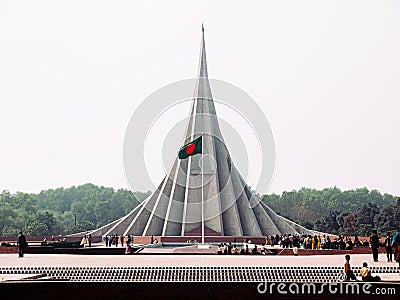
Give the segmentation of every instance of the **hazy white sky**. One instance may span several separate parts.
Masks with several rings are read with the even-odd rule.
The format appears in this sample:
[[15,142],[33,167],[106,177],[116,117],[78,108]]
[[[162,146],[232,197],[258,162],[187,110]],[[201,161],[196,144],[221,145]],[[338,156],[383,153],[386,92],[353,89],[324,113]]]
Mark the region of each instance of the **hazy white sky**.
[[270,192],[278,193],[304,186],[318,188],[337,186],[343,189],[366,187],[400,196],[400,54],[400,1],[394,1],[240,1],[46,1],[0,1],[0,188],[12,191],[37,192],[43,189],[72,186],[90,182],[98,185],[127,188],[123,167],[122,152],[125,129],[133,112],[146,96],[164,85],[196,76],[199,50],[201,22],[205,24],[209,76],[232,83],[249,93],[265,112],[274,133],[276,148],[276,169]]

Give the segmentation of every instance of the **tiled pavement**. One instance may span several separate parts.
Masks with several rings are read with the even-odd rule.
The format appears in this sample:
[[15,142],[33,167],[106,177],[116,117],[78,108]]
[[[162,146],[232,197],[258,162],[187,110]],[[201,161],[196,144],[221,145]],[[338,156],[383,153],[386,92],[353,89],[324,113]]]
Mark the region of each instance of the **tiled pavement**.
[[[0,267],[4,270],[12,268],[19,270],[26,268],[40,267],[48,269],[51,267],[71,269],[75,267],[98,269],[129,269],[140,270],[145,267],[154,268],[167,267],[168,271],[172,267],[199,267],[204,270],[208,267],[213,270],[218,266],[225,270],[236,267],[240,270],[247,267],[253,270],[264,269],[271,273],[273,267],[279,267],[276,269],[289,269],[294,268],[298,270],[301,267],[311,267],[316,270],[319,267],[328,267],[336,272],[343,267],[344,259],[344,255],[287,256],[259,256],[207,255],[153,254],[139,254],[130,255],[84,255],[62,254],[25,254],[24,258],[19,258],[17,254],[0,254]],[[368,262],[374,274],[381,276],[382,280],[400,282],[400,270],[397,263],[388,263],[385,256],[381,253],[378,262],[372,262],[372,255],[366,254],[355,254],[351,256],[351,265],[357,272],[364,261]],[[32,274],[16,274],[24,272],[19,271],[14,274],[5,274],[5,272],[0,273],[0,280],[17,280],[27,278],[33,276]]]

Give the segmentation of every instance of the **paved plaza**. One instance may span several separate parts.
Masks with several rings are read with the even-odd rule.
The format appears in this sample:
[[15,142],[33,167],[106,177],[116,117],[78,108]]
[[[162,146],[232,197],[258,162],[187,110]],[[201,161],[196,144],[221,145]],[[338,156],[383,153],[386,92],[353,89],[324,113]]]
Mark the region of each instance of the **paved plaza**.
[[[130,255],[50,254],[25,254],[24,258],[19,258],[17,253],[7,254],[0,254],[0,270],[16,270],[9,273],[4,272],[0,274],[0,289],[5,293],[16,295],[21,298],[40,299],[48,299],[48,295],[57,294],[57,299],[108,299],[116,294],[123,299],[131,299],[134,294],[137,298],[157,299],[165,299],[165,295],[175,295],[174,299],[219,299],[267,296],[273,299],[319,299],[322,295],[326,300],[337,299],[338,295],[323,287],[330,286],[328,282],[333,282],[333,287],[339,287],[335,283],[344,262],[344,255],[307,255],[302,256],[260,255],[177,254],[164,249],[165,253],[155,253],[156,249],[145,249],[145,251]],[[399,293],[400,275],[397,263],[388,263],[384,254],[380,254],[379,262],[372,262],[372,254],[352,254],[351,263],[353,269],[359,268],[365,260],[374,271],[372,275],[378,275],[382,278],[381,282],[369,285],[373,296],[379,291],[386,291],[385,299],[397,299]],[[306,288],[311,281],[322,294],[315,294],[311,291],[298,294],[282,295],[275,289],[271,291],[273,284],[284,284],[288,287],[294,284],[300,289]],[[35,274],[24,271],[37,267],[43,271],[44,277],[39,275],[35,280]],[[269,285],[269,294],[260,295],[260,284]],[[352,293],[340,294],[341,299],[354,299]],[[59,271],[70,279],[64,280],[53,276]],[[134,274],[131,280],[117,279],[124,274]],[[360,281],[344,283],[355,284],[361,289],[367,284]],[[205,280],[196,278],[197,274],[203,276],[207,275],[212,277]],[[233,281],[224,279],[224,274],[233,277]],[[93,276],[99,278],[94,280],[85,278]],[[192,279],[188,279],[183,276],[196,276]],[[273,277],[275,281],[271,283],[271,272]],[[304,270],[299,272],[299,267],[304,267]],[[361,294],[363,298],[370,295]]]
[[[0,254],[0,267],[34,267],[38,266],[47,267],[112,267],[146,267],[179,266],[185,267],[196,266],[204,267],[211,266],[250,266],[274,266],[291,267],[310,266],[314,267],[323,266],[343,266],[344,262],[344,255],[279,256],[274,255],[269,256],[233,255],[220,255],[156,254],[151,254],[140,253],[131,255],[87,255],[65,254],[25,254],[24,258],[19,258],[17,254]],[[379,262],[372,262],[372,255],[366,254],[355,254],[351,256],[351,266],[356,267],[361,266],[364,261],[368,263],[370,267],[397,267],[398,263],[392,263],[386,262],[386,257],[380,253]],[[380,273],[379,276],[385,281],[396,281],[400,282],[400,273]],[[7,276],[4,274],[0,276],[0,280],[9,280],[23,278],[23,275],[19,275]]]

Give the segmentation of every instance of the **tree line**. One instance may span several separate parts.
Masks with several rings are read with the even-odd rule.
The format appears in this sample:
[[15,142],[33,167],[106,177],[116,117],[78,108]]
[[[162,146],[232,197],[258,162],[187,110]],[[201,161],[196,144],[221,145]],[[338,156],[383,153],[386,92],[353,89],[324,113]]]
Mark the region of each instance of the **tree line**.
[[23,230],[25,234],[34,236],[39,235],[64,235],[94,229],[120,218],[125,215],[133,209],[145,198],[151,193],[149,192],[144,193],[140,192],[133,193],[125,189],[115,189],[108,187],[98,186],[88,183],[77,187],[50,189],[41,191],[39,194],[18,192],[14,194],[4,190],[0,195],[0,235],[5,236],[15,235],[18,231]]
[[[128,213],[152,193],[150,192],[132,192],[126,189],[114,189],[89,183],[84,185],[44,190],[39,193],[28,193],[18,192],[14,194],[4,190],[0,195],[0,236],[15,236],[21,229],[28,235],[64,235],[94,229],[120,218]],[[400,206],[397,202],[397,197],[387,194],[382,194],[378,191],[365,188],[343,191],[335,187],[320,190],[305,188],[279,194],[268,194],[261,197],[263,202],[270,206],[275,212],[308,228],[334,234],[356,235],[369,235],[373,228],[383,233],[400,229]]]
[[389,231],[394,231],[400,229],[400,204],[397,197],[386,193],[382,194],[376,190],[369,190],[365,187],[351,190],[343,191],[336,187],[319,190],[307,188],[288,192],[284,192],[280,195],[272,194],[263,196],[262,200],[279,214],[304,226],[310,228],[324,232],[341,235],[349,235],[370,236],[372,228],[378,230],[382,235]]

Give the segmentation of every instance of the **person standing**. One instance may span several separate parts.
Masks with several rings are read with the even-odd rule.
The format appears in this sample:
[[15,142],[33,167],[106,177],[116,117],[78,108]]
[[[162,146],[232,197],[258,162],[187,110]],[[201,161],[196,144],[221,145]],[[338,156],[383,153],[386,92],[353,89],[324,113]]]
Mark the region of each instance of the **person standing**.
[[19,251],[19,257],[23,257],[24,256],[24,252],[26,248],[28,245],[26,238],[22,231],[20,231],[18,236],[17,243]]
[[392,262],[392,240],[389,232],[388,231],[387,236],[385,239],[385,247],[387,255],[387,260],[388,262]]
[[85,234],[82,238],[80,245],[84,247],[85,248],[86,248],[87,242],[87,235]]
[[232,245],[230,241],[227,246],[227,253],[228,255],[232,254]]
[[134,236],[135,235],[131,234],[131,242],[133,245],[134,241]]
[[116,241],[115,240],[115,234],[112,234],[111,237],[111,245],[115,245]]
[[341,250],[343,250],[342,245],[342,238],[340,234],[337,240],[338,249]]
[[377,234],[377,230],[372,230],[372,234],[370,237],[370,243],[372,251],[373,256],[373,260],[374,262],[378,262],[378,258],[379,242],[379,238]]
[[88,246],[90,249],[92,242],[92,237],[90,233],[88,236],[88,240],[87,238],[88,242]]
[[326,239],[326,247],[327,249],[331,249],[331,241],[329,235],[328,235]]
[[124,244],[124,237],[122,233],[120,236],[121,247],[122,246],[123,248]]
[[400,245],[400,234],[398,230],[394,235],[392,239],[392,245],[394,252],[394,257],[397,262],[398,260],[399,261],[399,265],[400,267],[400,262],[398,259],[398,257],[400,257],[398,249],[399,249]]
[[400,245],[398,244],[396,244],[397,255],[396,253],[395,258],[395,262],[396,260],[399,264],[399,269],[400,267]]
[[326,237],[324,234],[321,240],[321,247],[322,249],[326,249]]

